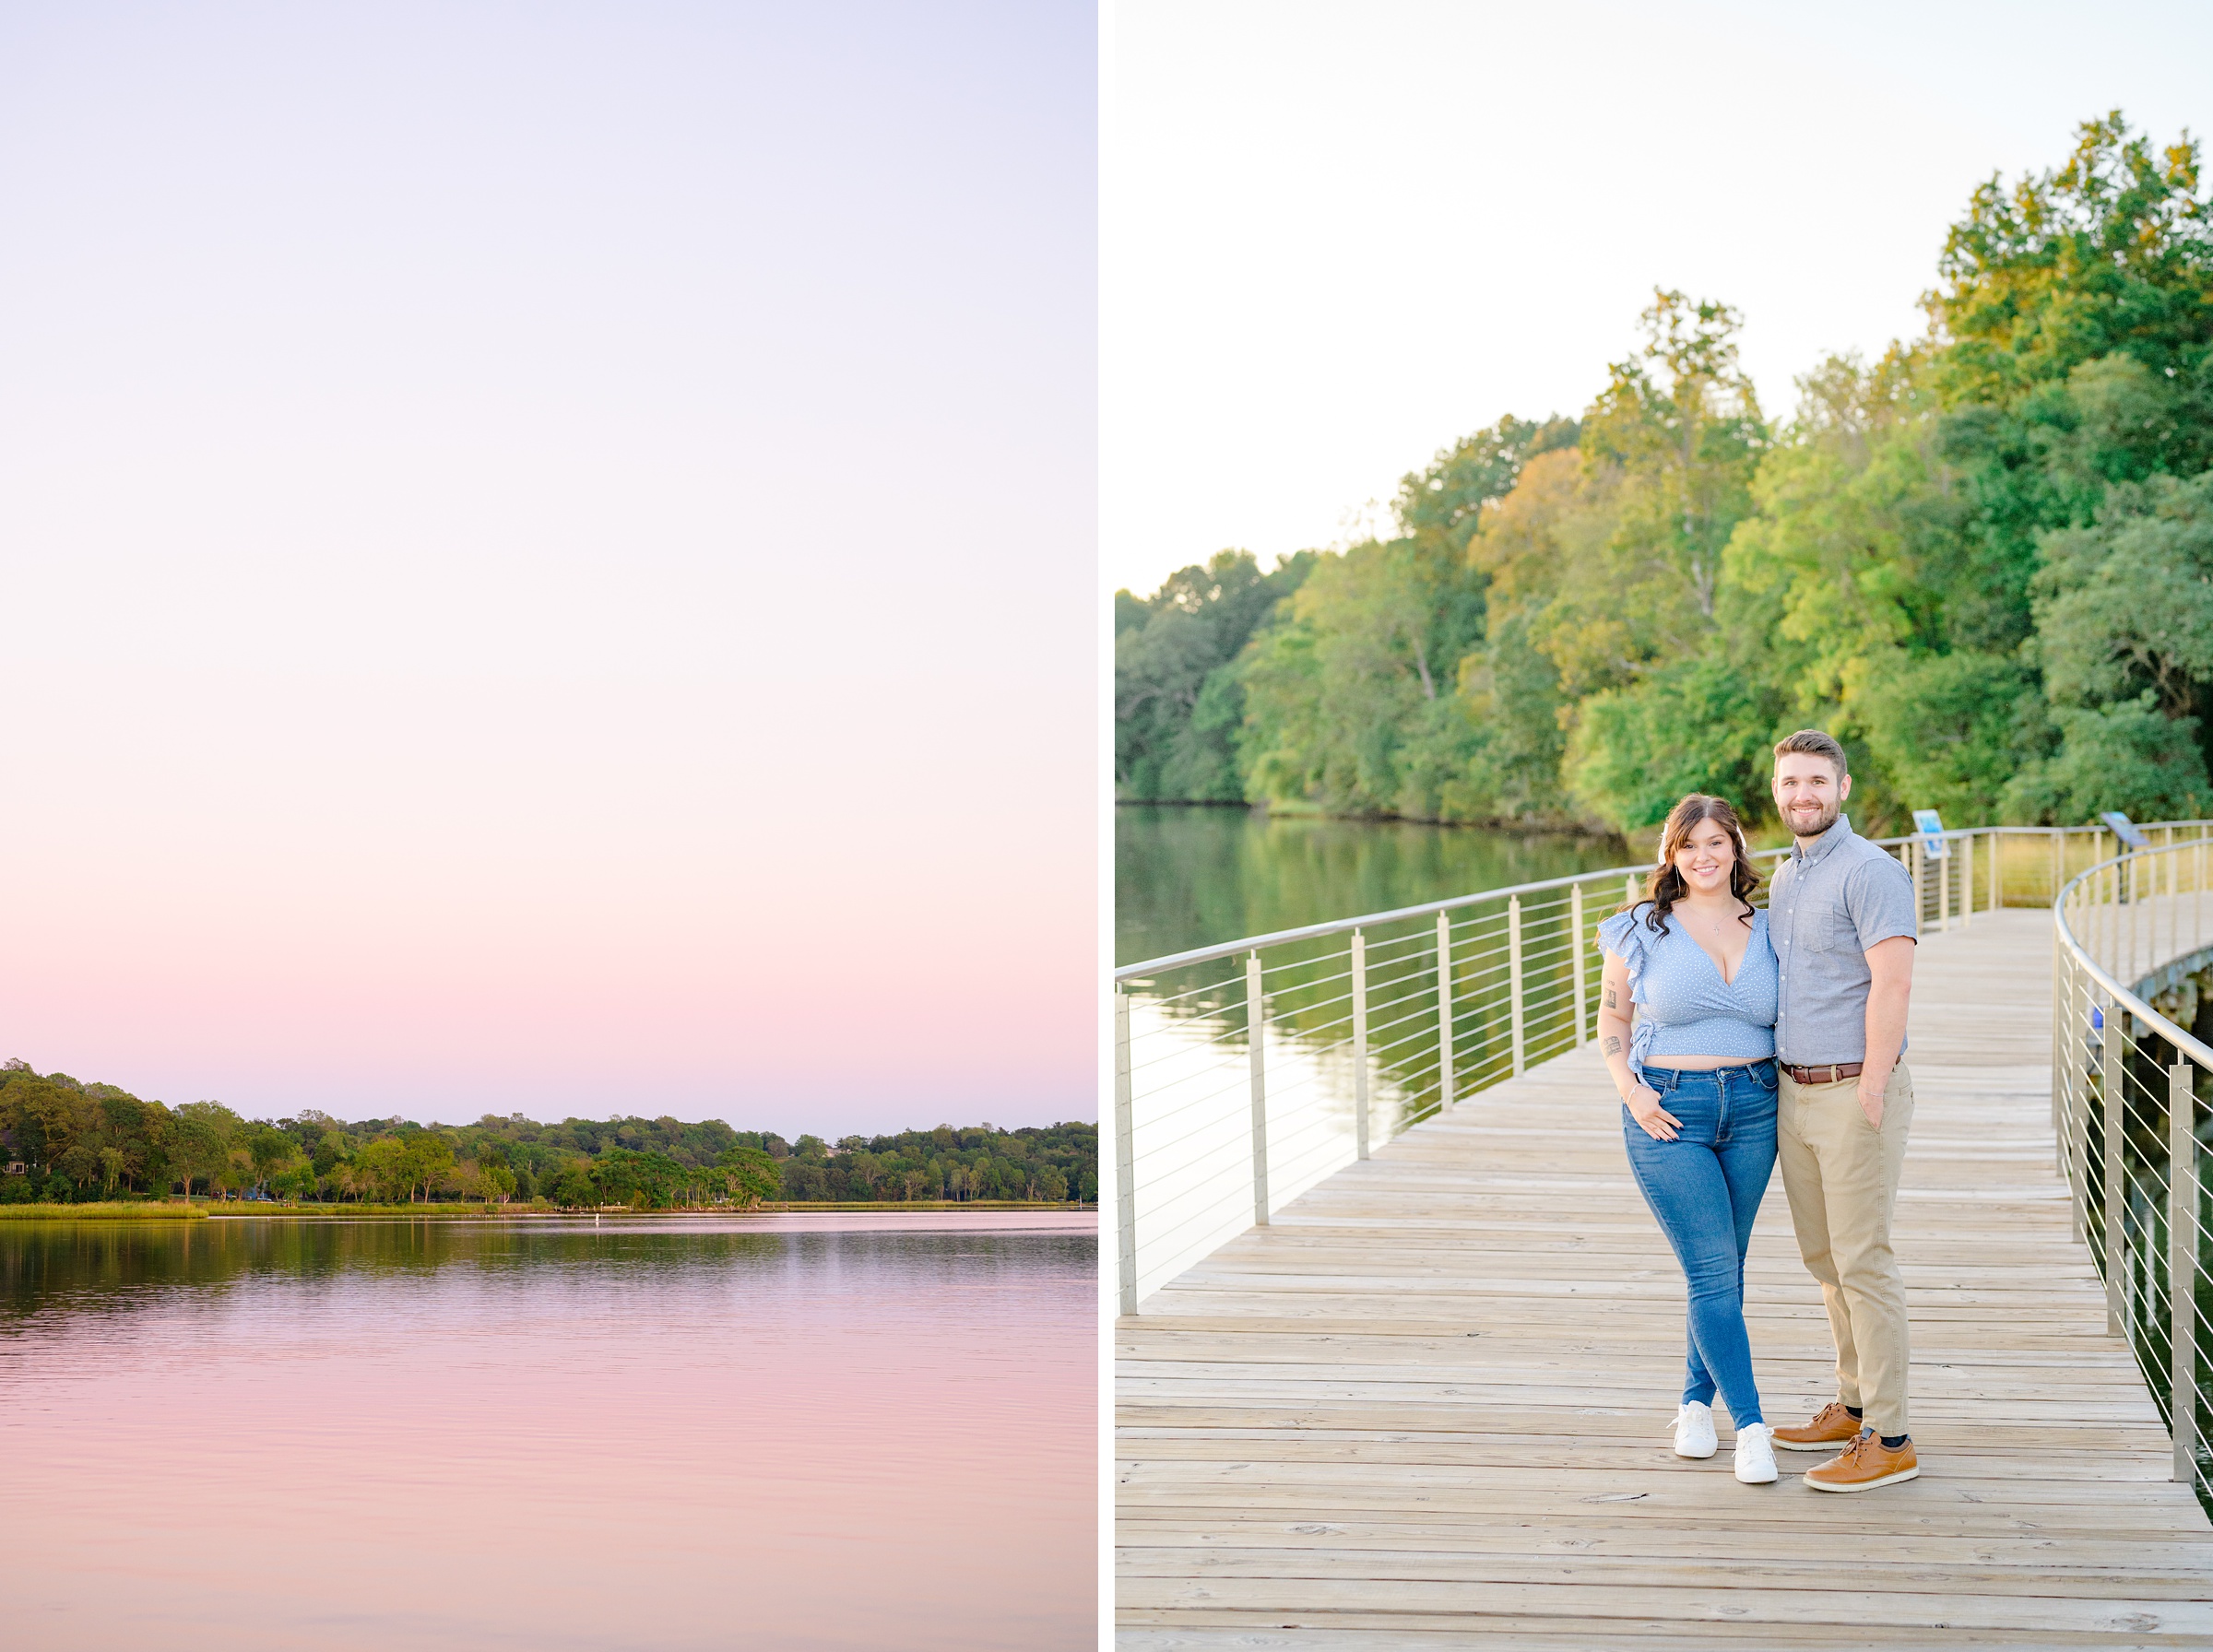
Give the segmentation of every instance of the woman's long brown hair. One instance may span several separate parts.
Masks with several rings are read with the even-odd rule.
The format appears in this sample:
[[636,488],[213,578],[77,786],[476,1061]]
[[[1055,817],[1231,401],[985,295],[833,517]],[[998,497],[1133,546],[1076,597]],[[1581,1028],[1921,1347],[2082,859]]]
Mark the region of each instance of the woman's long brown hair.
[[1722,825],[1733,841],[1734,858],[1731,872],[1731,891],[1745,906],[1739,920],[1749,926],[1754,910],[1749,898],[1762,880],[1751,864],[1741,821],[1734,808],[1721,797],[1693,793],[1681,799],[1671,811],[1663,829],[1659,862],[1648,879],[1644,897],[1653,906],[1644,921],[1656,932],[1663,932],[1671,906],[1687,893],[1687,885],[1675,864],[1675,856],[1685,845],[1691,830],[1709,820]]

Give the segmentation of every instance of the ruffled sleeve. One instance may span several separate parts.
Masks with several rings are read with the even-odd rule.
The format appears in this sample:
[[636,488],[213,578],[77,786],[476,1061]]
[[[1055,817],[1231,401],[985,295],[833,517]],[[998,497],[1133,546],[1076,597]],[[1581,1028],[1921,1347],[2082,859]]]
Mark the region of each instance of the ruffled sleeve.
[[1628,972],[1632,1002],[1645,1002],[1641,983],[1652,933],[1642,918],[1650,903],[1640,903],[1638,907],[1613,914],[1597,926],[1597,935],[1602,947],[1624,959]]
[[[1599,942],[1608,950],[1623,958],[1627,968],[1632,1006],[1649,1002],[1643,988],[1643,976],[1654,935],[1643,919],[1651,903],[1641,903],[1628,911],[1615,914],[1597,926]],[[1626,1056],[1632,1077],[1642,1083],[1645,1060],[1657,1035],[1658,1025],[1649,1014],[1633,1012],[1630,1046]]]

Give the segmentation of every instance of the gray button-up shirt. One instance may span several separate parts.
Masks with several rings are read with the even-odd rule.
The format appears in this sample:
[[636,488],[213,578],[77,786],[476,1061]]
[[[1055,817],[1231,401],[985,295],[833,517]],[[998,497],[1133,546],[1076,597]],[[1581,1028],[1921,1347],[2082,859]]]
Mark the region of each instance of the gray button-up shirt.
[[1774,875],[1769,895],[1769,932],[1778,959],[1780,1008],[1776,1032],[1778,1059],[1791,1066],[1817,1066],[1864,1061],[1865,1052],[1865,1010],[1871,977],[1864,953],[1880,941],[1899,936],[1917,937],[1917,917],[1911,875],[1891,855],[1854,834],[1848,819],[1840,816],[1819,838],[1799,841]]

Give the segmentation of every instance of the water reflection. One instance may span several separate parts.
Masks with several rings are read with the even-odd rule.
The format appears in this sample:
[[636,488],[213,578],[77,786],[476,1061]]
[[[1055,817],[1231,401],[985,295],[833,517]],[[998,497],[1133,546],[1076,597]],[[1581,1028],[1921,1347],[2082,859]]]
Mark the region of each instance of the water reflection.
[[1093,1645],[1095,1233],[1087,1216],[978,1215],[568,1222],[249,1221],[107,1225],[0,1223],[0,1399],[18,1492],[0,1515],[11,1556],[11,1619],[41,1629],[18,1645],[218,1646],[532,1645],[562,1646],[1028,1647]]
[[1387,821],[1338,820],[1225,808],[1132,806],[1117,808],[1115,825],[1117,962],[1124,964],[1241,937],[1627,863],[1639,857],[1617,839]]

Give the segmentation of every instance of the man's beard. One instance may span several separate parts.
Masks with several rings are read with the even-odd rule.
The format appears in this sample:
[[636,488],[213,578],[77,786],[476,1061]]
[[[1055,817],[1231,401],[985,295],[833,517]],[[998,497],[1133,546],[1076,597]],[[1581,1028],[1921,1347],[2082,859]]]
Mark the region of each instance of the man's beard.
[[1841,799],[1828,804],[1817,815],[1813,823],[1805,823],[1802,816],[1786,812],[1785,820],[1795,837],[1807,838],[1819,836],[1834,824],[1840,813]]

